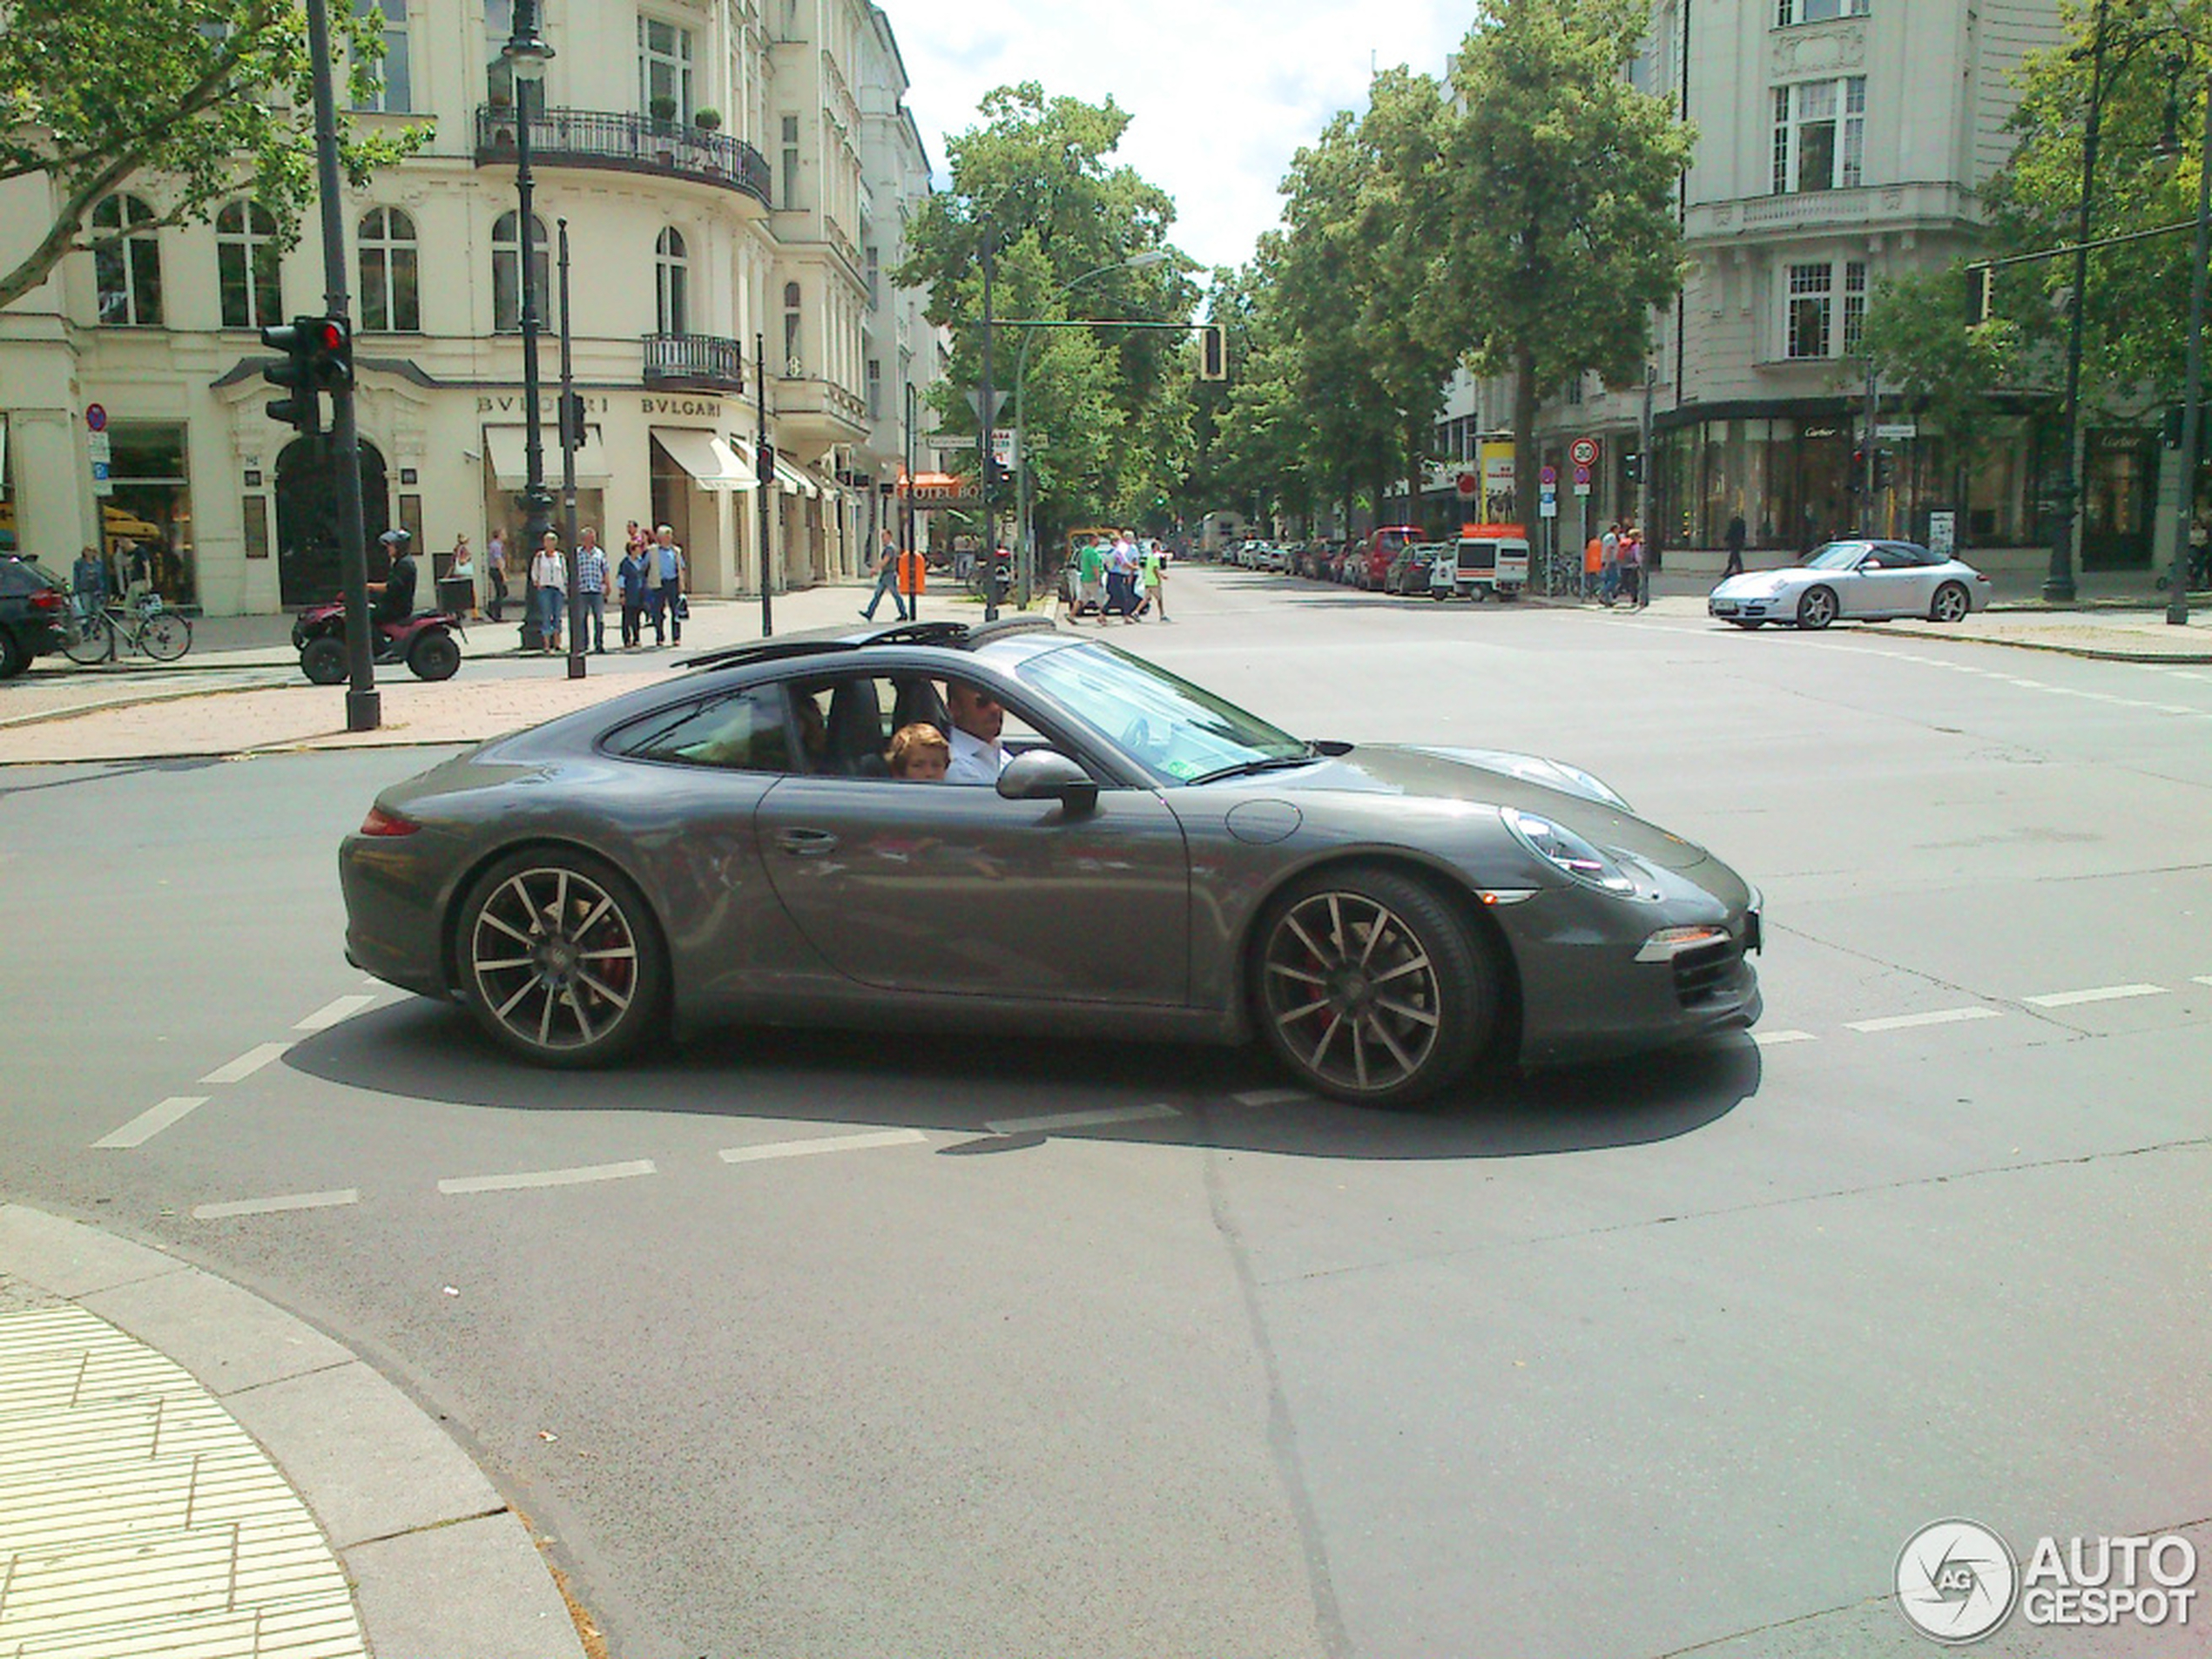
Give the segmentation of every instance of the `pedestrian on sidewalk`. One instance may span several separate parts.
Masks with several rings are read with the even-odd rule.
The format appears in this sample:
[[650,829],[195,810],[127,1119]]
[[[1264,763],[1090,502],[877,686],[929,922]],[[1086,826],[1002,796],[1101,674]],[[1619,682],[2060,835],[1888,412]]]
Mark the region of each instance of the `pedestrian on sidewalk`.
[[1648,603],[1648,585],[1643,579],[1644,546],[1641,528],[1631,523],[1622,533],[1619,550],[1622,585],[1634,609],[1642,610]]
[[509,597],[507,578],[507,552],[504,531],[496,526],[491,532],[488,544],[486,570],[492,591],[488,608],[489,619],[496,624],[503,621],[503,609]]
[[529,574],[539,629],[540,648],[547,651],[560,651],[562,619],[567,583],[566,563],[556,533],[545,531],[539,551],[533,556]]
[[1743,572],[1743,555],[1748,534],[1745,522],[1741,513],[1732,514],[1726,529],[1725,538],[1727,558],[1722,575],[1723,579]]
[[[576,551],[579,611],[574,621],[579,649],[588,649],[596,655],[604,653],[604,623],[605,604],[610,588],[610,573],[605,552],[597,543],[596,528],[586,526],[580,530],[581,544]],[[585,630],[588,623],[590,631],[587,647]]]
[[892,598],[895,615],[900,621],[912,621],[912,613],[904,597],[900,591],[898,549],[892,533],[887,529],[882,535],[875,563],[876,582],[869,601],[858,613],[864,618],[873,622],[877,607],[888,592]]
[[1140,562],[1139,580],[1144,592],[1147,604],[1156,610],[1158,620],[1163,624],[1170,620],[1165,608],[1164,588],[1166,568],[1164,557],[1157,543],[1149,543]]
[[1594,535],[1588,540],[1583,552],[1580,598],[1585,602],[1594,597],[1599,583],[1603,564],[1602,536]]
[[456,583],[467,583],[466,597],[462,602],[461,608],[462,616],[473,615],[475,608],[475,568],[466,533],[458,536],[450,556],[446,580]]
[[108,574],[96,548],[89,545],[83,548],[71,569],[71,592],[76,617],[80,624],[88,624],[104,609],[108,593]]
[[1621,526],[1615,520],[1609,523],[1600,539],[1601,553],[1601,603],[1609,608],[1615,603],[1620,583],[1619,551]]
[[650,581],[650,567],[642,537],[633,536],[626,547],[617,570],[621,596],[620,638],[624,649],[636,649],[640,645]]
[[658,525],[649,556],[652,562],[654,584],[651,612],[657,646],[669,642],[679,646],[685,607],[684,581],[686,563],[683,549],[674,542],[671,525]]

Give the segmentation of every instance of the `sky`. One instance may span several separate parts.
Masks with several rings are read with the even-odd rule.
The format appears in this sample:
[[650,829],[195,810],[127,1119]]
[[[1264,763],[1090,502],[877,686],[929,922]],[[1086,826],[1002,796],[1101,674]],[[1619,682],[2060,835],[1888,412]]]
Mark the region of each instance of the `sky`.
[[1298,147],[1312,142],[1336,111],[1363,107],[1371,66],[1400,64],[1438,76],[1474,18],[1472,0],[971,0],[965,5],[879,0],[892,22],[912,84],[907,98],[945,185],[946,137],[976,125],[979,98],[995,86],[1034,78],[1048,91],[1101,104],[1109,93],[1134,118],[1117,155],[1177,202],[1171,240],[1204,266],[1243,264],[1261,233],[1280,222],[1279,185]]

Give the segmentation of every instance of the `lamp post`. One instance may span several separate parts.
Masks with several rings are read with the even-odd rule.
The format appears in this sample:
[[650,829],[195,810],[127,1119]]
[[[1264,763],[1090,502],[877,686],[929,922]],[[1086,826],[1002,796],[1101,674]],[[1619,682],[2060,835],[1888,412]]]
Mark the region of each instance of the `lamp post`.
[[[1036,554],[1028,483],[1029,441],[1023,410],[1026,385],[1026,356],[1035,331],[1024,328],[1018,353],[1015,383],[1017,502],[1016,536],[1021,549],[1022,564],[1019,579],[1018,603],[1025,610],[1032,600]],[[1046,303],[1049,305],[1095,277],[1116,270],[1142,268],[1163,263],[1171,257],[1166,249],[1150,249],[1085,272],[1061,287]]]
[[994,489],[995,469],[995,435],[996,405],[993,375],[995,226],[988,217],[982,222],[982,303],[980,396],[977,409],[978,416],[979,475],[981,491],[985,621],[993,622],[999,619]]
[[574,394],[570,301],[570,257],[567,219],[556,219],[559,298],[560,433],[562,447],[568,608],[570,619],[567,678],[576,679],[586,677],[577,496],[576,451],[583,436]]
[[[2208,301],[2208,265],[2212,262],[2212,77],[2209,75],[2191,269],[2191,297],[2185,356],[2186,361],[2182,443],[2178,458],[2182,476],[2166,620],[2170,625],[2187,625],[2189,611],[2188,595],[2190,560],[2190,534],[2195,518],[2202,419],[2202,339]],[[2169,93],[2166,132],[2158,149],[2161,155],[2178,162],[2182,151],[2178,131],[2178,98]],[[2188,61],[2179,56],[2169,62],[2170,86],[2176,87]]]
[[[918,392],[909,374],[904,384],[904,470],[902,484],[900,544],[904,554],[918,554],[914,543],[914,448],[917,418]],[[918,595],[908,595],[910,619],[918,619]]]
[[[535,558],[550,526],[552,498],[545,486],[539,404],[538,316],[534,267],[537,243],[534,234],[533,181],[531,170],[533,89],[542,89],[545,66],[555,51],[538,34],[538,0],[514,0],[511,37],[502,51],[516,86],[516,182],[519,219],[517,234],[520,274],[520,329],[523,345],[525,416],[525,484],[516,502],[526,516],[523,540],[529,557]],[[533,616],[526,622],[534,627],[541,619]],[[542,107],[542,91],[536,101]]]

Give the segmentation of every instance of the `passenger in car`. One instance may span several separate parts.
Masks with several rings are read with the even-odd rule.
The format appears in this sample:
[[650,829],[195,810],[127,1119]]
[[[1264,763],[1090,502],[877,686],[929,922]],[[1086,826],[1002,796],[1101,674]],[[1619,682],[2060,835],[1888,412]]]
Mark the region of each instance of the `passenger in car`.
[[886,757],[893,778],[901,780],[938,782],[945,779],[950,759],[950,745],[945,736],[933,725],[918,723],[901,727],[892,738]]

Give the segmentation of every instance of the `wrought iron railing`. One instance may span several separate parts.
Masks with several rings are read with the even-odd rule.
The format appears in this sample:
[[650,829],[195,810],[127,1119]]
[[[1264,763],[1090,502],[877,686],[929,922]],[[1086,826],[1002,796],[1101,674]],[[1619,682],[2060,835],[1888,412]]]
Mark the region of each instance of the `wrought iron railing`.
[[738,341],[698,334],[650,334],[644,337],[644,381],[648,384],[687,386],[738,392],[744,389],[744,363]]
[[[748,144],[711,130],[624,112],[549,108],[533,113],[529,131],[533,164],[591,166],[665,174],[723,185],[751,195],[765,206],[770,203],[770,170],[764,158]],[[515,159],[519,112],[514,106],[482,105],[476,111],[476,161],[479,165]]]

